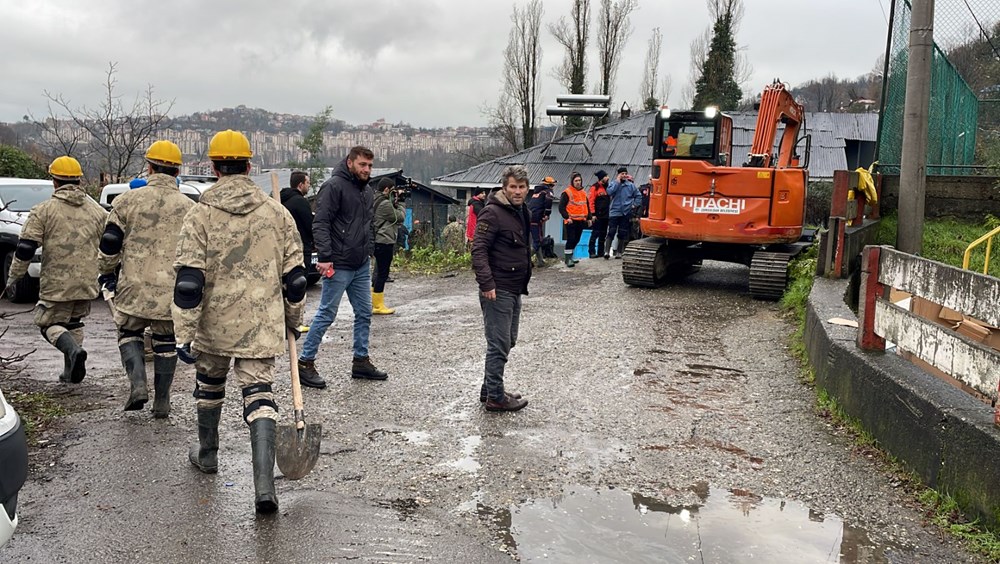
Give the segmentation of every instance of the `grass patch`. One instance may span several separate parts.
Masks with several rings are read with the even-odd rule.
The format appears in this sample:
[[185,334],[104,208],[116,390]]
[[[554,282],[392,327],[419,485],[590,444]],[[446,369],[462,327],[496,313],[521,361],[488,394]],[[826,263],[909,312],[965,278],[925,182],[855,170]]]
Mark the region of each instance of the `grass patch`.
[[[959,220],[953,218],[931,219],[925,221],[922,240],[923,246],[922,257],[958,267],[962,266],[963,256],[968,245],[991,230],[1000,226],[1000,218],[988,214],[981,223]],[[878,244],[895,246],[898,221],[896,213],[883,218],[879,226],[877,237]],[[985,257],[985,243],[973,250],[970,256],[970,270],[982,273]],[[989,274],[995,277],[1000,277],[1000,234],[994,240],[994,248],[991,254]]]
[[393,267],[414,274],[430,275],[446,272],[471,268],[471,253],[458,253],[454,251],[446,251],[429,247],[419,247],[411,250],[408,255],[404,254],[395,258],[393,262]]
[[818,242],[794,259],[789,265],[789,285],[780,302],[782,309],[792,316],[795,321],[796,329],[790,340],[790,346],[793,356],[798,359],[804,370],[803,377],[808,382],[814,381],[813,374],[808,362],[808,355],[805,345],[804,336],[806,313],[806,304],[812,287],[817,265],[818,247]]
[[970,522],[966,520],[957,503],[951,496],[942,494],[932,489],[927,489],[918,495],[918,499],[925,508],[930,521],[952,535],[967,542],[970,548],[976,552],[986,556],[992,561],[1000,561],[1000,536],[982,527],[975,521]]
[[24,425],[29,444],[35,446],[41,434],[53,420],[67,414],[66,409],[49,395],[43,392],[22,392],[14,390],[5,390],[5,396],[18,413]]

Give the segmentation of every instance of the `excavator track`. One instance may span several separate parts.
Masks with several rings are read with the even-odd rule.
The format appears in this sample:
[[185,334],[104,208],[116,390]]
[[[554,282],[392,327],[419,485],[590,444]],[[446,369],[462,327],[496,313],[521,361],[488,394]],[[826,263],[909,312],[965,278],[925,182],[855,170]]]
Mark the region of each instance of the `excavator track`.
[[662,239],[648,237],[629,242],[622,256],[622,270],[623,280],[627,285],[650,288],[660,287],[666,279],[667,271],[666,242]]
[[782,296],[786,288],[788,276],[787,272],[789,262],[792,257],[791,253],[758,251],[753,255],[750,267],[749,286],[750,293],[754,298],[771,301],[778,301]]

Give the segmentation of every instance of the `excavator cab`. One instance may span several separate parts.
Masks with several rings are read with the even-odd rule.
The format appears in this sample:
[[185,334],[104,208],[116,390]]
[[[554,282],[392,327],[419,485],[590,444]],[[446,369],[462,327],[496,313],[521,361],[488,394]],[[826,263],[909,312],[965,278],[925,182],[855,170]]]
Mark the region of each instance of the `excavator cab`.
[[715,166],[729,166],[731,158],[732,134],[732,118],[709,107],[705,112],[686,111],[672,112],[668,109],[664,109],[657,115],[650,141],[654,148],[654,159],[703,160]]

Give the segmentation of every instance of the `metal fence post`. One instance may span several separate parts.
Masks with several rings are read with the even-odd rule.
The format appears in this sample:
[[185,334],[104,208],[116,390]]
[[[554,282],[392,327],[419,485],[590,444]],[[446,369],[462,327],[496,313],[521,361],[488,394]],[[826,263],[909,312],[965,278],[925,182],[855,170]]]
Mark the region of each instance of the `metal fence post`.
[[875,334],[875,305],[877,298],[884,296],[885,288],[878,280],[882,247],[876,246],[866,246],[862,253],[863,260],[862,264],[859,307],[859,314],[858,346],[864,350],[885,350],[885,339]]

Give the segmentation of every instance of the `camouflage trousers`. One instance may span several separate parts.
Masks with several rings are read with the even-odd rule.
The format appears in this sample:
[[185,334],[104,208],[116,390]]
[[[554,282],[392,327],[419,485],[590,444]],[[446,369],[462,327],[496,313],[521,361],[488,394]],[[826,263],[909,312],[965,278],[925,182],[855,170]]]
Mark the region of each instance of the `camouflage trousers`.
[[[266,418],[278,421],[277,406],[273,398],[272,388],[275,358],[255,359],[235,358],[233,365],[238,384],[242,391],[244,408],[243,416],[248,425],[257,419]],[[193,395],[197,400],[197,409],[209,409],[222,406],[225,395],[225,386],[232,358],[199,352],[195,363],[196,373],[196,387]]]
[[168,358],[176,356],[176,344],[172,320],[155,320],[138,317],[116,311],[114,321],[118,327],[119,335],[118,344],[121,346],[130,342],[144,342],[144,333],[147,327],[151,329],[151,341],[153,354],[159,357]]
[[59,338],[66,332],[71,333],[78,345],[82,346],[84,338],[82,319],[91,313],[91,300],[80,300],[61,302],[39,300],[34,311],[34,322],[41,330],[42,335],[49,343],[54,345]]

